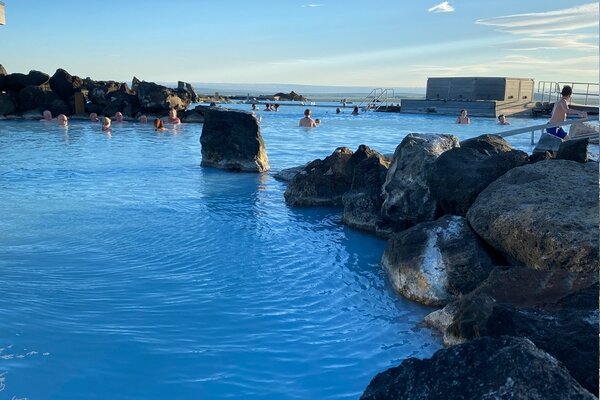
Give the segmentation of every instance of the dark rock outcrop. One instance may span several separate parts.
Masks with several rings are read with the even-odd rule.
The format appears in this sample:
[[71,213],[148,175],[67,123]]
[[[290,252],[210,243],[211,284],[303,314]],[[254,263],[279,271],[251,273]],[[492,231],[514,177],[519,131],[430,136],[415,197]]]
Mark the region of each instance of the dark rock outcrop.
[[19,103],[19,111],[24,112],[31,110],[50,110],[54,116],[61,114],[70,114],[71,109],[67,103],[58,97],[55,93],[45,86],[27,86],[18,93]]
[[141,108],[146,112],[160,113],[170,110],[170,109],[183,110],[187,108],[191,102],[191,99],[182,99],[171,89],[155,83],[142,81],[137,84],[137,94]]
[[105,115],[113,115],[117,112],[121,112],[125,115],[135,115],[140,109],[140,104],[137,96],[130,93],[129,89],[125,86],[116,91],[110,91],[105,95],[106,105],[103,109],[102,114]]
[[73,76],[63,69],[59,68],[51,78],[49,79],[50,87],[62,100],[68,102],[73,95],[77,92],[81,91],[83,84],[83,80],[77,76]]
[[293,91],[292,91],[288,94],[280,92],[275,94],[272,98],[279,98],[279,100],[284,101],[307,101],[307,99],[303,96],[298,94]]
[[431,359],[422,360],[411,358],[404,361],[401,365],[378,374],[370,383],[361,397],[362,400],[384,400],[419,399],[423,400],[454,399],[518,399],[541,400],[592,400],[596,397],[584,389],[569,373],[561,363],[526,339],[509,337],[483,338],[436,352]]
[[17,105],[18,103],[13,96],[9,93],[4,93],[0,92],[0,115],[7,115],[14,114],[17,110]]
[[191,84],[182,81],[178,81],[178,85],[177,92],[178,96],[184,100],[187,104],[191,103],[195,103],[199,101],[199,97],[194,90]]
[[569,160],[578,162],[583,163],[588,161],[588,146],[590,141],[589,138],[584,138],[582,139],[574,139],[565,141],[561,143],[555,157],[557,159]]
[[487,279],[474,291],[426,317],[425,322],[444,333],[444,344],[451,345],[484,336],[498,336],[507,335],[527,338],[533,341],[537,346],[563,362],[572,375],[580,384],[593,393],[598,393],[598,379],[594,371],[598,371],[598,276],[592,273],[574,273],[561,270],[551,271],[539,271],[521,267],[498,267],[492,271]]
[[27,75],[20,73],[16,73],[5,75],[3,87],[0,87],[0,90],[8,90],[17,92],[28,86],[38,86],[48,82],[49,76],[43,72],[32,70]]
[[352,150],[346,147],[339,147],[332,154],[323,160],[318,159],[311,162],[299,173],[295,175],[289,183],[284,195],[287,204],[294,206],[342,206],[342,197],[351,187],[354,172],[349,162],[353,154]]
[[109,101],[108,93],[114,92],[120,90],[121,86],[120,82],[110,81],[94,81],[87,77],[84,83],[85,87],[87,88],[88,94],[87,93],[88,100],[97,105],[106,106]]
[[487,187],[478,197],[467,214],[469,222],[478,235],[515,265],[524,265],[533,269],[548,270],[560,268],[575,272],[598,272],[598,163],[580,163],[562,160],[547,160],[513,169]]
[[[372,150],[367,145],[360,145],[357,150],[350,159],[350,164],[356,158],[357,160],[362,158],[354,168],[353,178],[350,190],[342,196],[342,202],[344,207],[342,219],[343,223],[354,228],[374,233],[377,231],[377,226],[381,224],[382,220],[381,215],[381,206],[383,202],[383,198],[381,190],[383,184],[389,167],[389,161],[380,154]],[[367,155],[364,159],[362,155]]]
[[484,135],[461,142],[460,147],[454,148],[440,155],[435,162],[433,170],[429,177],[429,186],[433,197],[438,203],[445,213],[465,216],[469,208],[482,190],[499,177],[511,169],[524,164],[528,161],[527,154],[521,151],[513,150],[505,140],[495,135]]
[[202,158],[201,165],[211,167],[237,171],[256,172],[266,172],[269,168],[268,159],[259,124],[255,118],[249,113],[241,111],[218,108],[205,109],[205,120],[200,138]]
[[445,216],[436,221],[423,223],[393,235],[389,240],[382,259],[382,263],[395,289],[405,297],[423,304],[434,306],[444,305],[456,299],[456,297],[470,292],[486,278],[494,266],[494,262],[468,224],[465,218],[457,216]]
[[398,231],[405,229],[417,223],[434,220],[436,216],[437,204],[435,200],[431,195],[428,182],[429,176],[432,172],[434,162],[444,152],[458,146],[458,138],[451,135],[417,134],[408,134],[397,147],[394,154],[392,163],[388,171],[383,189],[384,200],[381,212],[384,220],[393,230]]

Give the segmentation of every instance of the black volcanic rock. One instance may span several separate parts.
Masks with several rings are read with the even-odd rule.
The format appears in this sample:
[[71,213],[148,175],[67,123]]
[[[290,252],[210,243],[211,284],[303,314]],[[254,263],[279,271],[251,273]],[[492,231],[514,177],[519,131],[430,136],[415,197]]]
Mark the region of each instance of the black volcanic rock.
[[581,386],[569,373],[561,363],[526,339],[509,337],[483,338],[436,352],[432,358],[423,360],[412,358],[406,359],[400,366],[386,370],[373,378],[361,397],[362,400],[403,400],[408,399],[429,400],[452,399],[487,399],[510,400],[514,399],[543,400],[593,400],[597,398]]

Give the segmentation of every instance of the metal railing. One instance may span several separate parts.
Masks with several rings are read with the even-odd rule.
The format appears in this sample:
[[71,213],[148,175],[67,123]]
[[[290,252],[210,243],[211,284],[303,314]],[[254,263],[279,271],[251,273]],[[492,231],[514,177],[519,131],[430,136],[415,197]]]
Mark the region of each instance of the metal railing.
[[382,107],[388,107],[388,102],[395,98],[394,88],[375,88],[359,103],[358,108],[367,111],[376,111]]
[[510,130],[503,132],[497,134],[502,137],[507,137],[530,132],[531,134],[531,144],[534,145],[535,143],[535,131],[540,130],[542,134],[546,128],[550,128],[562,126],[567,126],[576,123],[584,122],[593,120],[588,117],[587,118],[583,118],[565,121],[558,123],[550,123],[550,122],[543,124],[535,125],[527,127]]
[[566,85],[572,86],[573,94],[570,102],[582,105],[588,105],[588,101],[594,105],[598,105],[599,95],[599,83],[573,82],[563,82],[539,81],[537,87],[537,94],[542,96],[541,97],[540,101],[554,102],[560,99],[562,87]]

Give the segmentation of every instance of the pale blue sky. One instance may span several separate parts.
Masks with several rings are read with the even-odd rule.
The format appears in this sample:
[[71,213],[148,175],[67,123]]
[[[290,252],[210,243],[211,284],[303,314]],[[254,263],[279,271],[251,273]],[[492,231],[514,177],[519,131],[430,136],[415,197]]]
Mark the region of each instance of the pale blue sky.
[[415,0],[411,1],[391,0],[365,1],[343,0],[290,0],[268,1],[229,0],[211,1],[103,0],[5,0],[7,25],[0,27],[0,63],[10,72],[27,72],[33,68],[51,74],[58,68],[64,68],[72,74],[102,80],[130,81],[134,75],[143,80],[169,82],[180,80],[202,83],[283,83],[350,86],[424,87],[429,76],[505,76],[557,81],[598,82],[598,2],[533,0],[496,1],[480,0]]

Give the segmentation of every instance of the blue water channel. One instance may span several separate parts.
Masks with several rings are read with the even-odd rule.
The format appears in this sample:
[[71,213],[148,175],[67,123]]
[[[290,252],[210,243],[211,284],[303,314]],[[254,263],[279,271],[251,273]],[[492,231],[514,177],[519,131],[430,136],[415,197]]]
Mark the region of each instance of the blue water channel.
[[[185,124],[161,134],[139,123],[114,124],[111,137],[102,133],[98,124],[74,120],[66,130],[48,122],[0,120],[0,359],[0,399],[240,399],[357,399],[374,375],[410,357],[428,357],[441,347],[440,340],[419,323],[430,310],[395,295],[379,264],[386,242],[343,226],[339,208],[289,208],[283,200],[284,184],[273,179],[272,172],[264,174],[232,173],[200,167],[200,124]],[[343,144],[354,149],[362,142],[383,153],[392,153],[403,137],[410,132],[454,133],[463,138],[500,130],[493,119],[482,119],[469,126],[455,126],[451,117],[370,113],[356,116],[323,108],[313,112],[324,124],[311,132],[297,127],[303,108],[283,106],[278,113],[261,112],[261,127],[273,171],[324,157]],[[530,124],[531,120],[515,121],[513,128]],[[527,136],[516,145],[528,147]]]

